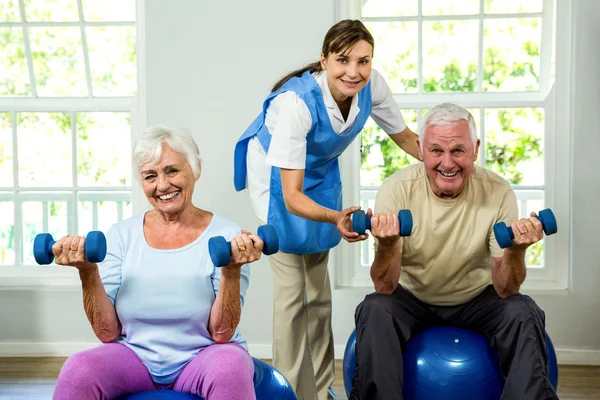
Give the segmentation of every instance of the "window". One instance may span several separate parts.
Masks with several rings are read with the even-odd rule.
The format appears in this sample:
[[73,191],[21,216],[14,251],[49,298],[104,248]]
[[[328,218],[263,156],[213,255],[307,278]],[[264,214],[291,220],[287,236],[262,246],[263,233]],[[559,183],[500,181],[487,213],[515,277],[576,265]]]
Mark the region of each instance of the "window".
[[135,0],[9,0],[0,3],[0,274],[11,277],[40,273],[32,256],[33,240],[38,233],[49,232],[57,239],[66,234],[84,235],[91,230],[107,230],[110,225],[131,215],[131,113],[137,86]]
[[[568,187],[568,176],[561,169],[568,170],[569,160],[562,150],[568,148],[568,111],[556,91],[564,93],[568,80],[568,70],[555,68],[556,50],[570,45],[566,41],[556,42],[556,23],[568,35],[568,8],[563,0],[533,0],[525,2],[506,0],[348,0],[339,2],[339,18],[357,18],[363,21],[375,38],[373,66],[386,78],[410,128],[416,132],[421,119],[430,108],[445,101],[457,103],[468,109],[474,116],[481,142],[478,164],[501,175],[510,182],[517,196],[520,216],[549,207],[555,212],[562,234],[561,243],[554,237],[529,247],[526,260],[529,269],[526,287],[540,289],[566,289],[568,284],[568,194],[561,193],[559,187]],[[365,209],[373,206],[378,188],[385,179],[399,169],[418,162],[400,150],[370,118],[357,142],[342,156],[345,206],[358,203]],[[368,271],[373,259],[373,242],[371,238],[360,245],[343,245],[338,255],[337,283],[341,286],[372,286]],[[557,108],[567,120],[561,122],[555,117]],[[564,13],[555,12],[557,4]]]

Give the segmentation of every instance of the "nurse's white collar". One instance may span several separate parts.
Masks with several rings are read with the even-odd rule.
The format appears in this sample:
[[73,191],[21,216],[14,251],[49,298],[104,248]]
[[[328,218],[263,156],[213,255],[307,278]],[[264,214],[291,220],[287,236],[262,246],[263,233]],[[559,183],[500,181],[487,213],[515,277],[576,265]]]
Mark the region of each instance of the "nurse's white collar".
[[[327,71],[321,71],[323,72],[313,74],[313,76],[319,85],[322,93],[325,106],[329,109],[339,109],[339,108],[329,88],[327,80]],[[358,107],[358,96],[357,94],[352,97],[351,109]]]

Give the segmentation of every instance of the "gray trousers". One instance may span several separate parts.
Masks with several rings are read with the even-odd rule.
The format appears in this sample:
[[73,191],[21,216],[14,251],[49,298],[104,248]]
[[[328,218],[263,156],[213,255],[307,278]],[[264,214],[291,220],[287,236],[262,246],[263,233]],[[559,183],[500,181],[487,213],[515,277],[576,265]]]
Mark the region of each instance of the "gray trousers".
[[483,334],[498,353],[505,384],[501,400],[553,400],[558,398],[548,378],[547,352],[545,341],[545,314],[529,296],[519,294],[503,299],[498,296],[491,284],[479,295],[467,303],[455,306],[432,306],[421,301],[399,285],[391,295],[375,293],[368,295],[355,312],[356,334],[356,355],[357,361],[350,400],[389,400],[402,398],[403,376],[402,352],[406,343],[419,332],[428,327],[442,325],[450,325],[473,330]]

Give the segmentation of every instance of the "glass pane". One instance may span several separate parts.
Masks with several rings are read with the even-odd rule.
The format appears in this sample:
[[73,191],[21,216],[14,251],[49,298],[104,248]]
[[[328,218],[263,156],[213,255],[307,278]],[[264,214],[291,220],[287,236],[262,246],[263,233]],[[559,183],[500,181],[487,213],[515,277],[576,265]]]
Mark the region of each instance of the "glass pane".
[[78,186],[122,186],[131,184],[131,136],[130,117],[128,113],[94,112],[96,113],[77,113],[77,136]]
[[479,1],[467,0],[423,0],[422,11],[424,15],[471,15],[479,13]]
[[524,1],[520,0],[484,0],[484,13],[495,14],[522,13],[535,13],[542,12],[543,8],[543,0],[528,0]]
[[458,20],[456,21],[445,21],[423,22],[423,92],[477,92],[478,38],[479,22],[475,20]]
[[19,168],[19,182],[21,186],[72,186],[72,154],[70,117],[68,113],[18,113],[17,118],[17,125]]
[[[400,169],[418,162],[418,161],[398,147],[389,137],[370,117],[361,132],[361,161],[360,182],[361,186],[377,186],[382,184],[385,179]],[[417,127],[416,114],[416,110],[402,110],[403,115],[406,122],[410,129],[416,132]]]
[[18,27],[0,28],[0,96],[31,95],[31,90],[28,73],[29,72],[24,46],[24,41],[22,28]]
[[101,1],[95,0],[82,0],[84,19],[87,21],[135,21],[136,13],[136,4],[135,0],[105,0]]
[[134,94],[136,90],[136,50],[135,27],[119,26],[111,27],[87,27],[86,32],[92,83],[94,96],[126,96]]
[[21,19],[19,5],[19,0],[3,0],[0,4],[0,22],[21,22]]
[[13,160],[12,137],[12,117],[10,113],[0,113],[0,187],[9,187],[13,186]]
[[32,27],[29,31],[38,96],[87,96],[87,85],[81,40],[80,27]]
[[25,4],[26,15],[27,21],[32,22],[45,21],[60,22],[79,21],[77,4],[77,0],[24,0]]
[[[517,198],[519,209],[519,218],[528,218],[531,212],[537,213],[544,208],[544,191],[524,191],[516,190],[515,193]],[[544,239],[532,245],[527,249],[526,256],[526,266],[530,268],[540,268],[544,266]]]
[[418,62],[417,40],[418,36],[418,26],[416,22],[377,22],[365,24],[373,36],[375,41],[373,64],[374,68],[384,76],[393,93],[413,93],[417,92]]
[[[99,230],[106,233],[112,224],[131,217],[132,213],[132,206],[130,201],[100,201],[96,202],[88,201],[79,201],[79,235],[85,235],[92,230]],[[96,220],[96,226],[93,225]]]
[[544,162],[543,153],[544,125],[543,108],[509,108],[507,109],[485,109],[486,159],[486,167],[506,178],[512,185],[544,185]]
[[405,0],[401,1],[395,0],[363,0],[362,3],[364,3],[361,13],[362,17],[382,17],[405,16],[416,16],[418,12],[418,0]]
[[36,236],[41,233],[46,233],[43,228],[44,214],[44,207],[48,218],[48,229],[47,233],[50,233],[55,241],[68,234],[74,234],[68,231],[68,209],[67,202],[63,201],[50,201],[46,202],[36,201],[24,201],[22,205],[23,235],[23,258],[26,265],[37,264],[33,256],[33,243]]
[[0,203],[0,214],[3,218],[0,218],[0,265],[10,265],[15,264],[14,232],[14,207],[13,202],[8,202],[4,201]]
[[485,20],[484,25],[484,55],[483,90],[488,91],[535,91],[539,89],[541,30],[541,18],[523,18],[521,19],[503,19]]

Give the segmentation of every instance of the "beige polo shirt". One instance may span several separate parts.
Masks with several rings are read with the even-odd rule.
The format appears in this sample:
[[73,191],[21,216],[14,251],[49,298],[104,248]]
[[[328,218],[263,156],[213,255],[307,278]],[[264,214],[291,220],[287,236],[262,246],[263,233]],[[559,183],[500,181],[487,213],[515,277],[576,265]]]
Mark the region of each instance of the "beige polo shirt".
[[436,196],[431,189],[423,164],[420,163],[403,169],[386,179],[377,194],[374,211],[378,213],[397,213],[401,209],[410,209],[413,217],[413,228],[411,236],[402,238],[402,268],[399,283],[423,302],[435,305],[455,305],[467,302],[482,292],[487,285],[491,284],[491,257],[502,257],[504,251],[498,246],[493,233],[493,225],[501,220],[508,224],[518,219],[518,209],[515,195],[508,182],[496,174],[477,165],[460,195],[453,199],[443,199]]

